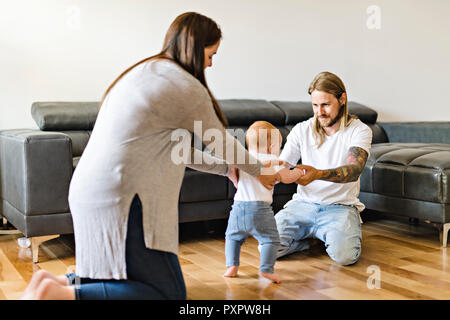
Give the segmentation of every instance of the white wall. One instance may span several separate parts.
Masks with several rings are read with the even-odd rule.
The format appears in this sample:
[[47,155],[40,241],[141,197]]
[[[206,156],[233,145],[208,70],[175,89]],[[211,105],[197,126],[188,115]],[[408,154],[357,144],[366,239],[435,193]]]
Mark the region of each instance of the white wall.
[[[225,1],[204,0],[0,0],[0,129],[37,127],[29,114],[32,101],[98,101],[109,84],[122,71],[131,64],[160,50],[165,32],[174,18],[183,11],[197,11],[213,18],[221,26],[224,37],[219,52],[214,59],[214,67],[207,71],[208,82],[217,98],[254,98],[286,100],[309,100],[306,87],[318,72],[327,70],[338,74],[346,84],[349,98],[378,110],[380,121],[450,121],[450,18],[450,1],[446,0],[232,0]],[[381,10],[381,29],[368,29],[366,22],[376,16],[365,11],[371,5],[377,5]]]

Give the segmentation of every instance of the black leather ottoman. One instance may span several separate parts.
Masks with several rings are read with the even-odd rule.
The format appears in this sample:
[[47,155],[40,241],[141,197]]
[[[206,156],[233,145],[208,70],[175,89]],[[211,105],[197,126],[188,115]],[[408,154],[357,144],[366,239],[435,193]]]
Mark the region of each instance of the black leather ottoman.
[[367,208],[383,212],[387,212],[418,219],[431,223],[439,229],[443,246],[447,246],[447,237],[450,226],[450,144],[438,143],[379,143],[372,145],[371,154],[361,177],[361,191],[360,198]]

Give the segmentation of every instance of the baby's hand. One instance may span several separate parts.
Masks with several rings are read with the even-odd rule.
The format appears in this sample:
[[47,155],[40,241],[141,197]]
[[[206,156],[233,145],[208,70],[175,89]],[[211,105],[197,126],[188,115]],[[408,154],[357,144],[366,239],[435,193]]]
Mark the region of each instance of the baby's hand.
[[228,177],[232,182],[236,189],[238,188],[239,176],[239,169],[233,166],[231,166],[231,168],[230,173]]
[[296,180],[305,174],[305,173],[304,169],[295,168],[290,171],[294,172],[292,174],[294,175],[295,174],[297,178]]
[[277,173],[279,173],[281,178],[281,182],[285,183],[286,184],[292,183],[296,181],[302,176],[304,175],[304,171],[303,169],[295,168],[291,170],[286,168],[281,170]]

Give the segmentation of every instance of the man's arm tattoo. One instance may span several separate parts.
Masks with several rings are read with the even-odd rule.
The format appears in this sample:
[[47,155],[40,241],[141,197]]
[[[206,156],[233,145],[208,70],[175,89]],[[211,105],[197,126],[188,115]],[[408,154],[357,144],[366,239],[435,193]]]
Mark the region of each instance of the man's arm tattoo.
[[325,170],[322,170],[322,176],[319,180],[342,183],[357,181],[359,177],[362,172],[367,160],[368,154],[364,149],[357,147],[350,147],[347,158],[346,165],[337,168]]

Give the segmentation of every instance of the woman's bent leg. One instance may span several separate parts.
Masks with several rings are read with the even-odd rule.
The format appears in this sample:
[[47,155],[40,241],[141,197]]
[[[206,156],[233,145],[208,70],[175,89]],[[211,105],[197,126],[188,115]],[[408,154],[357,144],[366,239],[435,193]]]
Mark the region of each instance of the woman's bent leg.
[[[148,249],[145,244],[142,220],[142,205],[137,195],[135,197],[131,206],[128,221],[128,227],[126,245],[126,254],[127,276],[130,281],[141,282],[153,288],[150,292],[154,292],[154,299],[186,299],[186,290],[184,280],[178,258],[175,254],[156,250]],[[148,294],[146,299],[152,299]]]
[[75,290],[76,298],[81,300],[110,299],[186,299],[186,291],[181,269],[178,258],[175,254],[157,250],[148,249],[145,244],[142,220],[142,207],[138,196],[135,196],[132,203],[128,219],[128,223],[126,243],[126,256],[127,280],[112,280],[78,279],[80,284],[78,286],[76,279],[71,281],[75,284]]
[[152,286],[144,283],[131,280],[108,280],[104,281],[98,280],[100,281],[90,281],[87,283],[81,284],[76,291],[76,298],[79,300],[139,300],[162,299],[168,299],[162,295],[160,291]]

